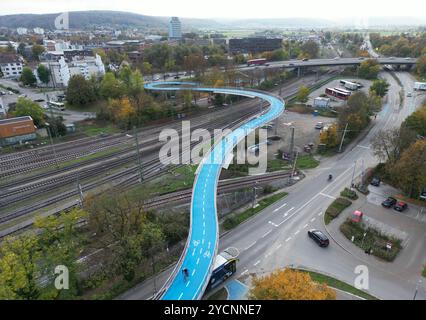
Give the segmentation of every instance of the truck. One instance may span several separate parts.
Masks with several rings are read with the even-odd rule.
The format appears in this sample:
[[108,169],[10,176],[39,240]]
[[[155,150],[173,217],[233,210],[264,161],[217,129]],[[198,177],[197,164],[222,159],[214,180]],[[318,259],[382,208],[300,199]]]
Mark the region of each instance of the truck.
[[354,91],[359,89],[360,87],[360,85],[354,82],[349,81],[345,80],[340,80],[340,84],[341,84],[347,89]]
[[414,85],[414,90],[426,90],[426,83],[424,82],[415,82]]
[[233,275],[236,271],[236,266],[237,258],[226,251],[224,251],[217,255],[213,266],[213,270],[210,278],[209,283],[206,289],[206,292],[215,288],[225,281],[227,279]]

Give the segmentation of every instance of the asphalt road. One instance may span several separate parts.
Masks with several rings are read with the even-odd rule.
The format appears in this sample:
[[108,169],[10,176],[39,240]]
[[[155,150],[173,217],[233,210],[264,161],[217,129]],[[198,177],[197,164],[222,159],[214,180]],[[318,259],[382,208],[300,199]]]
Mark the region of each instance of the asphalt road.
[[[399,107],[399,92],[400,88],[394,79],[388,74],[382,74],[391,84],[388,101],[381,112],[377,117],[375,126],[366,137],[346,153],[323,161],[320,167],[309,172],[306,179],[292,187],[288,197],[267,208],[263,212],[225,236],[220,240],[220,251],[229,247],[236,247],[240,252],[237,277],[243,276],[254,273],[258,275],[289,265],[298,265],[312,268],[333,275],[342,280],[353,283],[357,275],[353,272],[358,265],[366,265],[369,269],[370,282],[368,291],[382,299],[412,299],[416,285],[414,281],[409,281],[395,273],[390,273],[385,269],[371,265],[349,253],[332,241],[330,247],[323,250],[307,237],[307,229],[316,228],[325,231],[322,222],[324,212],[327,207],[345,186],[350,186],[352,175],[354,171],[354,162],[358,161],[355,170],[355,176],[359,175],[362,169],[372,165],[377,162],[369,148],[370,140],[379,129],[397,127],[405,117],[415,110],[414,106],[420,104],[421,96],[413,97],[414,102],[406,99],[403,109]],[[409,88],[413,85],[414,80],[407,73],[399,73],[402,83]],[[425,288],[421,288],[416,299],[426,299],[426,293]],[[336,178],[331,182],[327,182],[327,177],[330,172]]]
[[[356,176],[360,175],[363,168],[373,165],[377,162],[370,148],[370,141],[379,129],[387,129],[399,126],[402,121],[419,106],[425,95],[418,93],[411,98],[405,98],[403,108],[399,104],[399,93],[401,89],[395,80],[387,73],[381,73],[391,84],[387,101],[375,120],[375,125],[362,140],[353,145],[351,149],[337,156],[324,160],[318,168],[308,171],[306,178],[289,189],[289,195],[222,237],[219,244],[219,251],[232,247],[240,251],[236,277],[243,279],[250,274],[260,275],[289,265],[304,266],[332,275],[339,279],[353,284],[356,277],[355,268],[360,265],[368,266],[369,273],[369,292],[382,299],[412,299],[416,288],[416,282],[408,279],[401,274],[389,271],[385,268],[378,267],[348,252],[333,241],[327,249],[319,248],[307,235],[307,230],[314,228],[325,231],[322,220],[324,211],[345,186],[349,186],[354,171]],[[170,271],[165,272],[137,286],[120,297],[122,299],[147,299],[165,280]],[[414,79],[407,73],[397,73],[407,93],[413,87]],[[426,299],[425,280],[418,290],[416,299]],[[327,177],[330,172],[334,177],[333,182],[327,182]]]

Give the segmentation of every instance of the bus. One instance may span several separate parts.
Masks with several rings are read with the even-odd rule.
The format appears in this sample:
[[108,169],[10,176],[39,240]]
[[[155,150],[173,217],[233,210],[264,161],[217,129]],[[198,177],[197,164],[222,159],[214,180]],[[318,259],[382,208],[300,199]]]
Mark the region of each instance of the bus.
[[228,252],[224,251],[217,255],[213,268],[209,283],[206,289],[206,292],[210,290],[215,288],[222,283],[236,272],[236,265],[237,259]]
[[247,66],[258,65],[267,65],[267,60],[264,58],[258,58],[260,59],[256,59],[248,60],[247,62]]
[[50,101],[48,103],[49,108],[50,107],[56,108],[62,111],[66,110],[65,109],[65,107],[64,103],[60,102],[56,102]]
[[340,84],[342,84],[345,88],[350,90],[355,91],[359,89],[360,89],[360,85],[354,82],[352,82],[345,80],[340,80]]
[[351,94],[350,91],[345,90],[336,88],[326,88],[325,93],[329,96],[330,96],[343,100],[348,100]]

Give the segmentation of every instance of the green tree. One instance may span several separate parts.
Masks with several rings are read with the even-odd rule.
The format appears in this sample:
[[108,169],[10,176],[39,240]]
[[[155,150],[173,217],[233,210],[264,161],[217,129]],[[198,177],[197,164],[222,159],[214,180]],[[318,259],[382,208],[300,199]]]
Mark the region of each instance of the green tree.
[[309,88],[305,86],[301,86],[298,91],[297,96],[296,95],[297,101],[299,101],[305,103],[309,100],[308,99],[310,92]]
[[426,104],[419,109],[406,118],[407,119],[403,122],[402,126],[410,129],[414,131],[419,135],[423,137],[426,137]]
[[132,97],[136,98],[136,97],[144,92],[144,80],[142,75],[140,71],[138,70],[134,70],[130,75],[130,77],[129,82],[127,87],[127,91],[130,97]]
[[84,78],[84,76],[80,75],[74,75],[70,78],[66,92],[67,101],[72,105],[81,106],[85,105],[95,100],[95,92],[92,83]]
[[16,105],[12,113],[13,116],[16,117],[27,116],[31,116],[33,120],[35,125],[38,127],[44,125],[44,114],[43,110],[40,106],[40,105],[36,103],[31,100],[20,97],[17,101]]
[[37,74],[40,81],[46,85],[49,83],[50,78],[50,74],[49,69],[45,66],[41,64],[40,64],[37,69]]
[[401,188],[407,195],[414,198],[418,198],[420,192],[426,184],[426,175],[424,174],[426,171],[426,140],[418,140],[403,152],[400,159],[391,168],[393,175],[393,179],[397,187]]
[[106,99],[110,98],[115,99],[119,98],[125,94],[125,89],[121,82],[120,81],[116,79],[115,75],[111,72],[107,72],[103,78],[100,85],[100,95]]
[[37,284],[37,272],[39,263],[42,256],[40,252],[37,240],[37,236],[33,234],[29,234],[14,238],[8,238],[3,241],[0,247],[0,299],[16,300],[14,299],[34,300],[40,298],[40,289]]
[[383,98],[387,93],[390,85],[389,84],[386,80],[374,80],[373,83],[370,88],[370,92],[375,92],[375,94]]
[[37,80],[31,69],[31,68],[25,66],[22,71],[21,77],[20,79],[24,85],[28,85],[33,86],[37,81]]
[[367,79],[376,79],[380,70],[380,66],[377,60],[373,59],[369,59],[364,61],[363,61],[358,68],[358,73],[359,77]]
[[33,60],[39,61],[39,57],[44,51],[45,53],[45,48],[43,46],[36,44],[32,47]]

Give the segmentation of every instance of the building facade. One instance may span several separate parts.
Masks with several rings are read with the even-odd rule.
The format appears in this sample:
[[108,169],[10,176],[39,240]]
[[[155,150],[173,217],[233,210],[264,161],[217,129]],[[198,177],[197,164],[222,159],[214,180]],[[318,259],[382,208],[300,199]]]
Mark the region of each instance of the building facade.
[[0,120],[0,146],[5,146],[17,144],[36,139],[36,128],[34,124],[33,119],[29,116],[25,116],[23,117],[19,117],[7,119]]
[[22,58],[15,54],[0,54],[0,68],[1,72],[5,78],[18,78],[21,76],[23,67],[23,62]]
[[169,39],[173,40],[177,40],[182,38],[182,28],[181,23],[178,17],[172,17],[169,23]]
[[282,48],[282,38],[235,38],[229,40],[229,49],[230,53],[235,54],[239,53],[246,54],[253,54],[277,50]]

